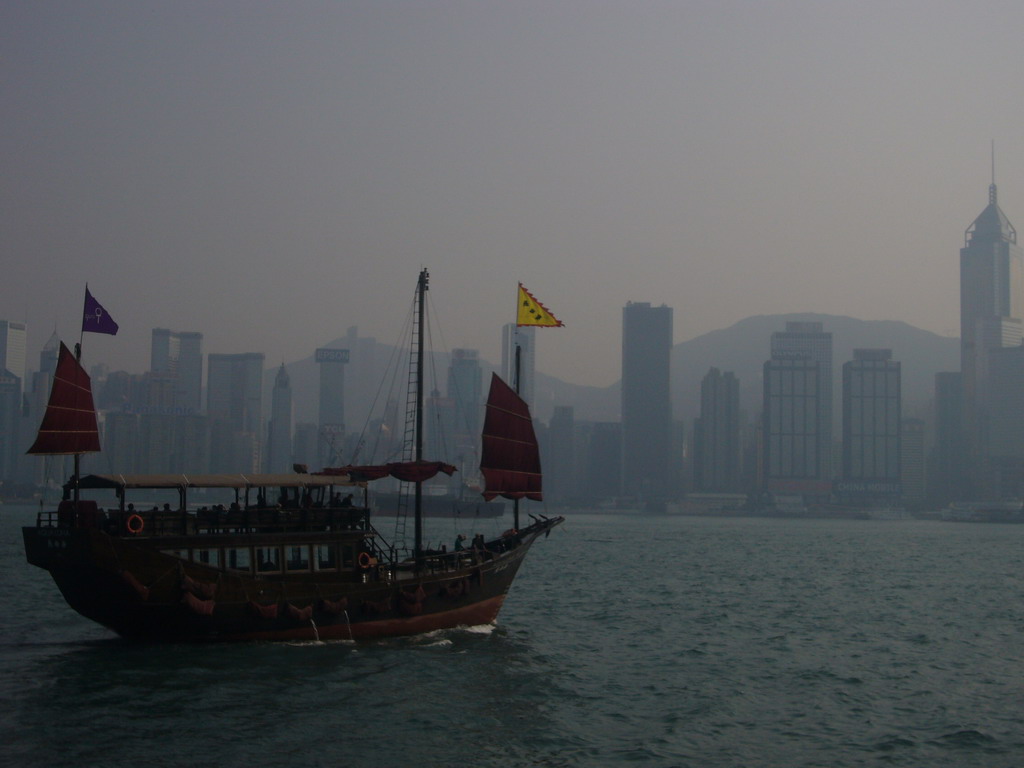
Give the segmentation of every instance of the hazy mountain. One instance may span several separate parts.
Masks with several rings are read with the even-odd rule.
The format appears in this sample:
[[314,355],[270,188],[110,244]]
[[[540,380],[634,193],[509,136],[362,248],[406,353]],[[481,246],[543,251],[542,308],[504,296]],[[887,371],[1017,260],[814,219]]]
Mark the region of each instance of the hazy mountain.
[[[675,345],[671,356],[674,415],[684,420],[699,414],[700,382],[711,367],[733,372],[740,381],[742,407],[753,415],[760,408],[763,364],[769,356],[771,333],[784,330],[787,321],[819,321],[833,336],[834,389],[837,398],[841,392],[841,365],[852,359],[855,348],[892,348],[894,359],[902,363],[904,415],[920,415],[933,397],[935,372],[959,370],[959,340],[925,331],[899,321],[865,321],[843,316],[803,313],[796,314],[752,316],[730,326]],[[555,405],[573,405],[576,420],[618,421],[620,409],[620,386],[594,387],[565,382],[538,372],[536,377],[534,413],[540,420],[548,421]],[[360,429],[371,399],[384,397],[370,386],[381,378],[394,349],[377,344],[373,364],[364,365],[357,376],[354,359],[346,384],[351,404],[347,403],[350,430]],[[316,421],[318,381],[317,365],[311,357],[286,365],[291,379],[297,421]],[[443,390],[448,356],[436,353],[434,365]],[[265,389],[268,401],[276,367],[266,372]],[[344,347],[347,342],[342,338],[325,346]],[[494,368],[492,363],[480,360],[486,374]]]

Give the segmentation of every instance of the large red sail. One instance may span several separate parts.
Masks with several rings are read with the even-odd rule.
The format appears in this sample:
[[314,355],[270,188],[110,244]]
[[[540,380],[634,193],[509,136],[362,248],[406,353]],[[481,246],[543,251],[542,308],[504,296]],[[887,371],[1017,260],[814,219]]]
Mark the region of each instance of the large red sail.
[[60,350],[49,401],[36,440],[26,453],[49,455],[95,452],[101,451],[96,417],[89,376],[65,345],[61,343]]
[[482,438],[482,455],[480,468],[485,482],[484,500],[490,501],[500,495],[510,499],[526,498],[542,501],[542,477],[538,445],[528,405],[497,374],[492,374]]

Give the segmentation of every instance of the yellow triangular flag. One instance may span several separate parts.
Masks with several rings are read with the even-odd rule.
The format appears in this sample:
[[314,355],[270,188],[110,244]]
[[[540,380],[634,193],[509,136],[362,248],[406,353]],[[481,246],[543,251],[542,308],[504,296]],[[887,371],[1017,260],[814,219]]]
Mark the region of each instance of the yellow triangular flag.
[[518,289],[518,301],[517,326],[563,327],[563,323],[556,318],[520,283]]

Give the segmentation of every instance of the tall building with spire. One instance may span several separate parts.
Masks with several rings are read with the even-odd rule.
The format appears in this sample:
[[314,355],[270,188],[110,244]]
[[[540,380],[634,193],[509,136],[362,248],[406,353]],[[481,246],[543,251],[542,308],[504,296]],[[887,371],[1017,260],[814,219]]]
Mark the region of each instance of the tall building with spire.
[[269,423],[266,466],[267,472],[274,473],[290,472],[292,468],[292,395],[289,376],[283,362],[276,375],[272,393],[271,418]]
[[994,165],[988,205],[966,230],[964,247],[960,251],[961,367],[963,394],[963,426],[967,447],[970,480],[967,488],[961,489],[964,496],[988,496],[994,492],[986,478],[988,449],[987,428],[996,401],[992,398],[996,388],[991,375],[994,355],[1002,356],[1001,350],[1020,348],[1024,327],[1020,319],[1024,314],[1024,252],[1018,244],[1016,230],[998,205]]

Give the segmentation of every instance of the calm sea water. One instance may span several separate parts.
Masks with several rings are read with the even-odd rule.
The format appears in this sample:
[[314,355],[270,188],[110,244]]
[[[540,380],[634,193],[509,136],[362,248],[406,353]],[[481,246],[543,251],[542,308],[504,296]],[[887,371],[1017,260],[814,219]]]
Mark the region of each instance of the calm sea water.
[[[839,521],[575,516],[533,549],[496,626],[360,646],[347,644],[132,646],[68,610],[46,573],[25,564],[19,532],[33,511],[0,507],[0,568],[6,604],[0,614],[0,764],[23,766],[528,766],[1016,766],[1024,764],[1024,527],[903,521]],[[454,539],[456,524],[436,522],[428,535]]]

